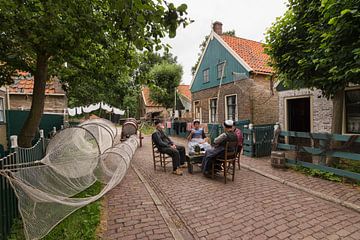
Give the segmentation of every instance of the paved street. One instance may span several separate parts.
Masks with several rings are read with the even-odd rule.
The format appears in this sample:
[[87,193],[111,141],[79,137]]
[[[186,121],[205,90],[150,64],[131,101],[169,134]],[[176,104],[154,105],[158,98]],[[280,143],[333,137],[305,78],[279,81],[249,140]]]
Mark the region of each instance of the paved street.
[[[107,197],[108,206],[107,217],[107,231],[103,234],[105,239],[169,239],[174,238],[160,210],[163,206],[170,219],[170,224],[176,226],[175,232],[181,233],[182,239],[360,239],[360,213],[331,202],[324,200],[303,191],[248,170],[244,167],[236,172],[235,181],[224,185],[222,177],[214,180],[205,178],[199,172],[192,175],[186,172],[183,177],[171,174],[171,169],[165,173],[160,168],[154,172],[153,166],[150,139],[146,137],[142,148],[138,149],[133,159],[133,166],[145,180],[161,201],[160,205],[154,201],[146,187],[134,170],[130,168],[124,180]],[[270,172],[264,163],[256,165],[256,161],[251,162],[251,159],[243,158],[243,164],[254,168],[258,165],[263,171],[290,181],[294,181],[300,185],[302,181],[318,192],[327,193],[333,197],[339,196],[344,201],[359,205],[359,190],[355,188],[318,179],[310,178],[297,173],[288,172]]]

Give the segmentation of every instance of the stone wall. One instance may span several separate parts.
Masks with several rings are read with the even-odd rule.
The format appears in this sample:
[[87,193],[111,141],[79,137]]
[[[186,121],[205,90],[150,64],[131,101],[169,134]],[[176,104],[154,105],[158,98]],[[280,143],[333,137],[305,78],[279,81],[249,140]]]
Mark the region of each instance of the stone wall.
[[[44,112],[61,113],[63,113],[65,108],[67,108],[67,99],[65,95],[46,95],[45,99]],[[13,110],[30,110],[31,106],[32,99],[32,95],[18,94],[10,94],[10,109]]]
[[[222,123],[225,119],[225,96],[236,94],[237,96],[237,119],[240,120],[248,119],[255,124],[260,124],[275,123],[278,119],[278,98],[277,93],[272,94],[270,90],[270,81],[260,76],[255,76],[254,79],[241,80],[226,84],[221,86],[217,110],[218,110],[218,122]],[[194,114],[194,102],[200,101],[201,113],[201,119],[203,123],[209,123],[209,99],[218,97],[219,87],[212,88],[192,93],[192,110]]]
[[295,90],[283,91],[279,92],[279,121],[282,128],[286,130],[285,125],[286,118],[285,116],[286,112],[285,105],[286,100],[292,97],[310,97],[310,104],[311,104],[310,108],[312,111],[312,132],[331,132],[332,110],[332,102],[321,95],[321,91],[319,90],[299,89],[301,90]]

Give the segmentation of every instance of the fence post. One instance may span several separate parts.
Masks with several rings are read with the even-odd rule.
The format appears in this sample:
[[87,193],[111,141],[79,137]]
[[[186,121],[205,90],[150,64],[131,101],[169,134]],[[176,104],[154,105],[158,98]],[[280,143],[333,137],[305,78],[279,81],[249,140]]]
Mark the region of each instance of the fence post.
[[44,156],[45,150],[45,143],[44,130],[42,129],[40,129],[39,132],[41,140],[42,146],[42,158]]

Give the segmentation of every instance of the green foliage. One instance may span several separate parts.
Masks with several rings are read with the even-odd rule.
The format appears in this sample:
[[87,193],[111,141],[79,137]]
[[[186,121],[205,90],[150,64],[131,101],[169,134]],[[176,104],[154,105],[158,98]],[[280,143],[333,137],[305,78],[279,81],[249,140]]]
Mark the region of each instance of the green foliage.
[[69,93],[70,105],[86,104],[105,100],[112,105],[120,107],[119,103],[127,93],[128,85],[136,85],[132,77],[134,72],[139,66],[141,58],[139,52],[153,51],[170,47],[161,43],[161,39],[167,35],[175,37],[177,28],[182,24],[183,28],[191,22],[186,16],[187,5],[183,4],[176,6],[163,0],[154,1],[150,0],[130,0],[114,1],[80,0],[76,1],[68,0],[50,0],[46,1],[36,0],[18,1],[0,0],[0,85],[12,82],[12,76],[17,75],[17,70],[27,71],[33,74],[35,80],[34,99],[38,106],[32,106],[31,113],[24,126],[26,130],[21,133],[19,141],[28,146],[30,137],[34,135],[42,112],[45,91],[39,86],[43,86],[49,75],[56,76],[61,80]]
[[[200,48],[200,53],[198,54],[198,58],[195,64],[191,69],[192,75],[194,76],[196,70],[200,62],[200,60],[201,56],[205,49],[207,41],[208,41],[209,35],[206,35],[205,38],[199,46]],[[223,35],[235,36],[235,30],[229,30],[231,31],[227,31],[223,32]]]
[[355,160],[345,159],[340,159],[338,165],[337,163],[334,167],[345,170],[357,173],[360,173],[360,162]]
[[172,108],[174,106],[175,90],[179,86],[183,72],[182,68],[180,65],[163,62],[163,63],[155,65],[150,72],[153,85],[150,85],[151,90],[150,97],[156,102],[168,108]]
[[342,182],[342,177],[339,176],[333,173],[328,172],[315,169],[308,168],[301,166],[297,166],[293,168],[294,170],[299,171],[307,175],[332,181],[337,182]]
[[339,90],[343,90],[349,83],[360,84],[360,0],[325,0],[321,1],[317,0],[289,0],[289,8],[285,15],[278,19],[268,31],[266,38],[266,53],[270,55],[271,59],[271,66],[274,67],[278,75],[278,79],[286,86],[293,88],[314,88],[321,89],[323,94],[328,97],[333,97]]
[[[88,240],[98,239],[96,235],[96,229],[100,222],[100,212],[101,208],[100,199],[76,211],[69,216],[53,229],[48,235],[43,238],[43,240],[56,240],[60,239],[65,240],[81,239]],[[12,231],[7,240],[25,240],[24,232],[21,220],[19,219],[15,221],[12,227]],[[90,187],[86,190],[79,194],[75,197],[86,197],[93,196],[99,193],[102,189],[102,185],[100,182],[96,182]]]
[[152,123],[148,123],[144,122],[141,128],[141,130],[142,134],[147,135],[148,135],[152,134],[155,130],[155,128]]

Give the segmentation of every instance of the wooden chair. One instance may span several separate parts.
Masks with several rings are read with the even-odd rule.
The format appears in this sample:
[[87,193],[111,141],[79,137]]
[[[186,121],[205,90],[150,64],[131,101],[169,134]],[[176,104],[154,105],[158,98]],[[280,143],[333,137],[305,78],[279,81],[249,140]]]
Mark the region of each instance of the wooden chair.
[[215,161],[213,161],[212,166],[212,178],[216,177],[215,176],[215,164],[220,162],[221,165],[224,178],[224,182],[226,185],[227,179],[227,174],[232,175],[232,181],[234,181],[236,160],[238,160],[239,161],[237,149],[238,144],[236,140],[235,142],[227,142],[225,148],[225,152],[223,156],[217,157]]
[[157,163],[160,163],[160,167],[162,167],[164,168],[164,172],[166,172],[166,165],[170,163],[172,163],[171,157],[168,155],[164,153],[161,153],[153,141],[152,142],[152,148],[153,156],[154,170],[156,170]]
[[240,161],[242,149],[241,145],[240,148],[238,145],[237,152],[237,158],[238,168],[240,171]]

